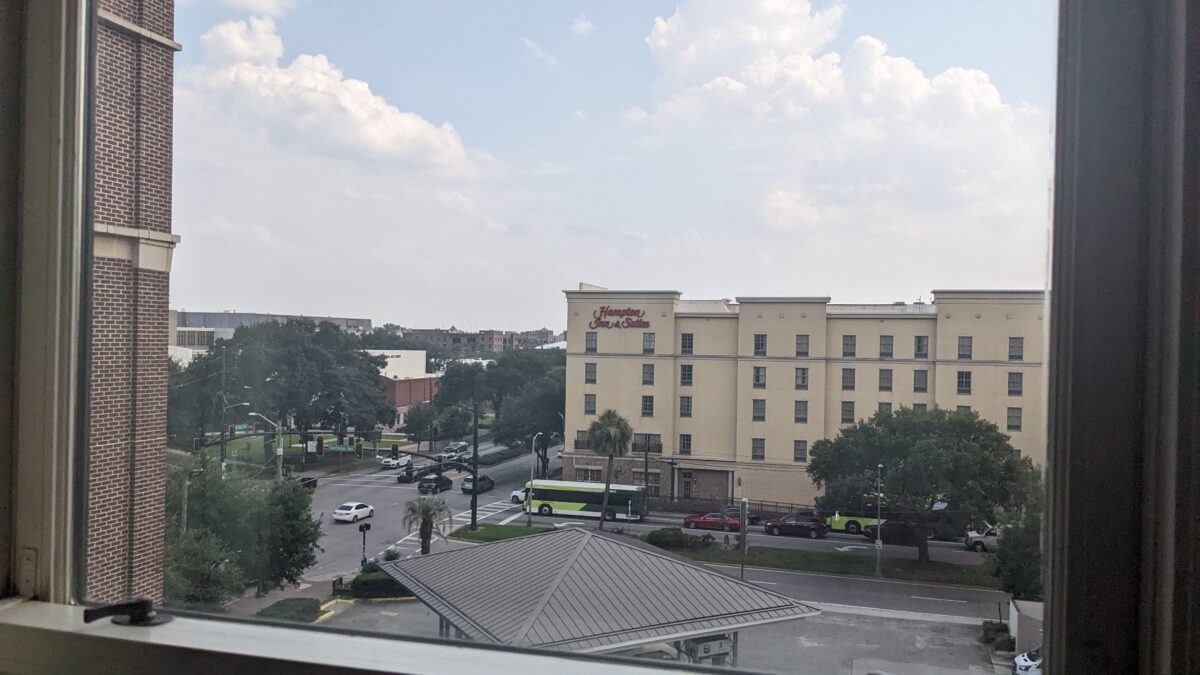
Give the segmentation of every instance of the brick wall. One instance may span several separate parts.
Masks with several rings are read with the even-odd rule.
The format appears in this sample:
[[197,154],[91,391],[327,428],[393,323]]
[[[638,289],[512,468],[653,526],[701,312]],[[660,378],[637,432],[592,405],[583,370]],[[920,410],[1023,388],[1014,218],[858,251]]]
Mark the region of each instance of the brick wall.
[[[169,272],[141,267],[132,251],[129,258],[96,257],[93,261],[89,386],[87,484],[86,598],[99,602],[145,596],[161,602],[165,519],[164,511]],[[94,222],[98,226],[114,226],[171,232],[171,174],[173,51],[164,45],[131,34],[100,21],[97,30],[97,53]],[[101,0],[100,7],[164,37],[173,37],[173,0]]]

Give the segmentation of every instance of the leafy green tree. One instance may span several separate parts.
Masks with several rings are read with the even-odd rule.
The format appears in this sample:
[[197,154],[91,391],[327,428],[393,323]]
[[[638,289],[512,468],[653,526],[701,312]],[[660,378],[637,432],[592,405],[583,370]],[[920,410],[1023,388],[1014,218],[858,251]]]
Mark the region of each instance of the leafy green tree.
[[563,419],[560,415],[565,407],[565,367],[554,367],[546,375],[526,383],[517,393],[505,399],[502,413],[493,427],[494,440],[509,446],[526,446],[536,433],[543,432],[538,452],[543,474],[545,473],[552,436],[555,432],[563,438]]
[[421,554],[426,556],[430,551],[432,537],[434,532],[445,539],[442,523],[448,522],[452,515],[450,509],[442,496],[419,497],[406,503],[402,519],[402,525],[407,531],[417,526],[421,548]]
[[1001,517],[1000,537],[995,550],[989,558],[990,569],[1000,582],[1001,588],[1017,599],[1041,601],[1042,597],[1042,565],[1041,542],[1044,494],[1040,480],[1034,480],[1030,486],[1028,505],[1024,512],[1011,517]]
[[245,574],[238,564],[239,556],[220,537],[205,529],[189,529],[186,533],[182,533],[166,546],[164,566],[164,592],[167,603],[173,606],[189,606],[220,607],[243,592],[246,587]]
[[607,459],[601,514],[598,529],[602,530],[608,511],[608,504],[615,456],[624,456],[628,451],[634,434],[630,422],[614,410],[609,409],[604,411],[589,427],[588,436],[591,450],[596,453],[606,455]]
[[[951,412],[937,408],[922,413],[905,407],[893,412],[880,412],[870,419],[842,429],[834,439],[823,439],[813,444],[808,471],[818,486],[826,487],[826,496],[820,504],[824,509],[857,508],[874,498],[877,465],[882,464],[883,497],[889,510],[900,511],[912,522],[920,561],[929,561],[926,533],[934,505],[939,501],[948,501],[952,508],[969,513],[974,518],[993,522],[998,510],[1014,510],[1023,506],[1034,469],[1030,459],[1022,457],[996,425],[971,412]],[[856,503],[848,503],[855,496],[860,498]]]
[[420,404],[412,407],[406,412],[403,431],[415,440],[428,439],[431,426],[437,422],[437,413],[432,404]]
[[264,527],[259,531],[261,548],[257,552],[260,561],[263,565],[263,576],[259,583],[265,587],[275,587],[285,582],[297,584],[305,570],[316,563],[316,551],[321,550],[318,544],[321,535],[320,523],[311,516],[311,492],[294,481],[278,481],[271,484],[270,490],[266,497],[266,517],[263,521]]

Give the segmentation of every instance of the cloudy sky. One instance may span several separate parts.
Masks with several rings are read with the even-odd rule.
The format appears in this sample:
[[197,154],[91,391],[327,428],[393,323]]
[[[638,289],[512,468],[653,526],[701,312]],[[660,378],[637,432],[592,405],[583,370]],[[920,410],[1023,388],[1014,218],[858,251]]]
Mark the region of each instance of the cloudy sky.
[[563,291],[585,281],[615,288],[679,290],[692,299],[749,295],[831,295],[835,303],[911,301],[935,288],[1041,287],[1045,284],[1053,129],[1055,12],[1053,2],[718,0],[495,1],[179,0],[176,39],[185,45],[176,62],[175,230],[182,236],[172,275],[172,308],[260,311],[363,317],[415,327],[505,328],[564,327]]

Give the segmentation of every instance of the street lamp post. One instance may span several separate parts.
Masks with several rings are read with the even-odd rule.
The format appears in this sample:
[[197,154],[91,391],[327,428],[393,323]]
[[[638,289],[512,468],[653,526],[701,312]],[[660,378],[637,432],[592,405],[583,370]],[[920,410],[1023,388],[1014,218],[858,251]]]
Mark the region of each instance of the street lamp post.
[[527,527],[532,527],[532,485],[534,478],[534,469],[536,465],[536,444],[537,440],[543,433],[538,431],[531,440],[531,459],[530,482],[526,490]]
[[882,545],[881,532],[882,532],[881,521],[881,503],[882,499],[881,484],[881,474],[883,463],[877,464],[877,491],[876,495],[877,509],[875,551],[875,576],[881,577],[881,561],[880,561]]
[[263,420],[272,426],[275,430],[278,441],[275,457],[277,480],[282,481],[283,477],[283,471],[282,467],[283,463],[284,445],[282,429],[281,425],[274,422],[260,413],[250,411],[249,415],[257,417]]
[[366,554],[366,546],[367,532],[371,530],[371,523],[363,523],[359,525],[359,530],[362,534],[362,556],[361,565],[364,567],[367,561]]
[[479,450],[479,424],[478,420],[479,408],[478,401],[472,399],[473,431],[472,479],[470,531],[477,531],[477,504],[480,478],[478,470]]

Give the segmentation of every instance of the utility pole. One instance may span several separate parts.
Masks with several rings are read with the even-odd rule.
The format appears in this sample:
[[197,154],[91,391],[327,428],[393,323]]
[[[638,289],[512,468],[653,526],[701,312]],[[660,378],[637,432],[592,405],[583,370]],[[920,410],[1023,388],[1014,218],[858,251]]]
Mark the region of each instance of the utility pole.
[[875,563],[875,573],[876,577],[881,577],[881,557],[882,541],[881,510],[882,493],[881,490],[881,474],[883,463],[877,464],[877,492],[876,496],[877,506],[876,532],[875,547],[876,558]]
[[277,480],[282,482],[283,478],[284,437],[284,424],[287,420],[281,420],[276,432],[277,437],[276,464]]
[[[534,470],[536,466],[536,442],[543,432],[537,432],[531,440],[531,458],[530,481],[526,490],[527,527],[532,527],[532,498],[534,474]],[[601,516],[603,522],[603,514]]]
[[478,470],[479,448],[479,422],[478,418],[479,410],[479,402],[473,399],[472,402],[473,424],[473,441],[472,472],[473,480],[471,498],[471,510],[470,531],[477,531],[477,505],[480,477]]
[[223,476],[226,469],[226,434],[225,413],[227,408],[226,389],[226,361],[227,345],[223,340],[222,345],[221,378],[220,410],[220,465]]

